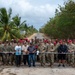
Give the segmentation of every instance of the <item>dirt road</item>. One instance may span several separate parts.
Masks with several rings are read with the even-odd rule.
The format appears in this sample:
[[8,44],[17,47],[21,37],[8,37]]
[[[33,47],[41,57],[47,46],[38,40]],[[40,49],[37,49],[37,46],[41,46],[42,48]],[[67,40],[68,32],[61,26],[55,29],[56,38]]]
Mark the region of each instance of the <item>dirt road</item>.
[[30,39],[34,39],[35,37],[41,39],[45,38],[49,39],[50,38],[45,35],[46,34],[40,33],[35,33],[29,37],[27,38]]
[[74,68],[70,68],[66,67],[67,68],[59,67],[61,68],[56,67],[58,68],[54,68],[46,67],[47,68],[39,67],[30,67],[32,68],[22,66],[20,67],[10,67],[4,68],[0,68],[0,75],[75,75],[75,69]]

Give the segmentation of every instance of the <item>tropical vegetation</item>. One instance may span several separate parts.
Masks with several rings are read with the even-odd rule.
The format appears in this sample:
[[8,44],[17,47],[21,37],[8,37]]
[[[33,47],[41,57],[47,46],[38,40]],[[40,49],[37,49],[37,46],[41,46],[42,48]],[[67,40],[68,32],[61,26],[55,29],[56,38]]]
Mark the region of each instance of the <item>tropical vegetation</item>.
[[66,1],[68,2],[64,2],[64,6],[60,6],[60,4],[58,9],[56,9],[55,14],[55,16],[54,17],[49,19],[49,20],[40,30],[40,32],[42,32],[51,37],[52,38],[66,39],[69,38],[67,39],[71,38],[69,39],[74,39],[75,37],[75,1],[71,0]]
[[[0,40],[4,41],[14,39],[19,39],[24,38],[24,37],[32,34],[38,31],[33,27],[33,24],[32,26],[28,26],[26,22],[26,20],[22,22],[21,21],[21,17],[18,16],[20,15],[15,15],[14,17],[10,16],[12,15],[12,9],[10,8],[7,12],[6,8],[0,8]],[[25,31],[25,34],[22,34],[20,33],[21,31]]]

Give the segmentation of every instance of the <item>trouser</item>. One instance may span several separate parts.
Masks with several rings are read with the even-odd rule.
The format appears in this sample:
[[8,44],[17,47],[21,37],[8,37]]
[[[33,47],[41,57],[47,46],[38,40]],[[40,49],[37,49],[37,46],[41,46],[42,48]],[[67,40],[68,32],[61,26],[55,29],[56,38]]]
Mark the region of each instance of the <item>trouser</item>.
[[12,54],[11,57],[11,64],[12,66],[15,62],[15,54]]
[[34,53],[30,53],[28,56],[29,66],[31,66],[31,60],[32,58],[33,66],[35,66],[35,54]]
[[3,64],[9,65],[8,64],[9,58],[9,54],[8,53],[4,53],[2,54],[3,56]]
[[0,53],[0,60],[2,63],[4,59],[3,58],[3,53]]
[[40,58],[39,60],[39,55],[37,55],[37,60],[39,63]]
[[2,53],[2,61],[4,65],[6,62],[6,60],[5,62],[6,58],[5,53]]
[[74,53],[70,54],[68,54],[68,63],[70,64],[74,64]]
[[46,61],[45,57],[45,53],[40,53],[39,57],[40,59],[41,66],[45,66]]
[[24,65],[26,65],[26,61],[29,65],[28,60],[28,55],[23,55],[23,61]]
[[7,60],[6,59],[7,64],[11,64],[11,59],[12,53],[8,53],[6,54]]
[[51,64],[49,65],[53,65],[54,61],[54,54],[48,54],[48,62]]
[[20,66],[21,62],[21,55],[16,55],[16,66]]

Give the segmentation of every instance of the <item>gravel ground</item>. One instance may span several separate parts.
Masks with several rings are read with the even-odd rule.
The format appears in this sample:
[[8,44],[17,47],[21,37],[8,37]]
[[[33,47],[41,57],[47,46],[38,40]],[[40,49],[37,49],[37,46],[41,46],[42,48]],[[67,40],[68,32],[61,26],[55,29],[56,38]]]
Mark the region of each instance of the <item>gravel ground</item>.
[[38,65],[35,67],[30,67],[30,68],[27,66],[22,66],[18,67],[12,66],[1,66],[0,69],[0,75],[75,75],[75,68],[73,68],[67,65],[66,67],[62,67],[61,65],[61,67],[57,67],[57,64],[55,64],[52,68],[48,66],[42,67],[39,65]]

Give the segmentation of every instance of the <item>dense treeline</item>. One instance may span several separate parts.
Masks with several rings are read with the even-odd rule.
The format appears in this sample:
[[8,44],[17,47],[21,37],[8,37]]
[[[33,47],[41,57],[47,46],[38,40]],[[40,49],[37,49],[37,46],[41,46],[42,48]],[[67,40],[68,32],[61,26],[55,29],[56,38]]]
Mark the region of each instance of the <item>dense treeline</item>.
[[[15,39],[26,38],[24,37],[32,34],[38,31],[32,26],[34,25],[28,26],[26,22],[26,21],[21,22],[21,17],[18,15],[13,16],[15,17],[11,17],[12,13],[12,9],[10,8],[8,12],[6,9],[7,8],[0,8],[0,40],[4,41],[7,40]],[[24,34],[19,33],[22,31],[26,31],[25,32]]]
[[75,1],[70,0],[66,2],[65,2],[63,7],[59,5],[59,7],[57,10],[56,8],[55,17],[51,18],[50,19],[45,25],[46,26],[43,26],[40,30],[40,32],[42,32],[49,36],[53,38],[60,38],[61,40],[61,38],[65,39],[70,38],[71,39],[75,38]]

